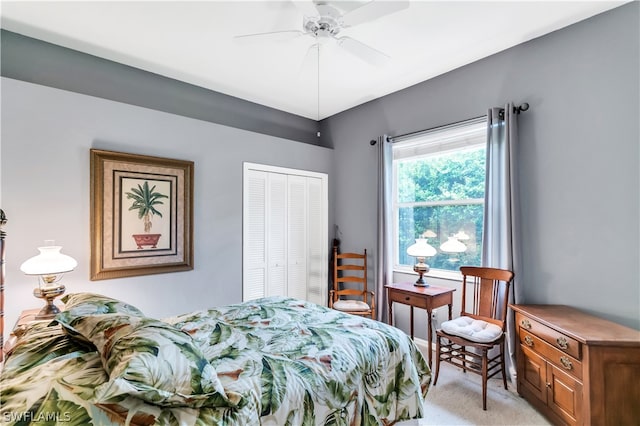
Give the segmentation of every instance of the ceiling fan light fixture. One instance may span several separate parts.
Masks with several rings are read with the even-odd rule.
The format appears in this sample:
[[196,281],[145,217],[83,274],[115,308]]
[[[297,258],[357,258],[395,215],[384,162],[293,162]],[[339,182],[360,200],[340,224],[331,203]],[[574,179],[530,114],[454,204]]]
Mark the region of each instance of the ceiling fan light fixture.
[[338,20],[330,16],[321,16],[319,17],[305,17],[303,24],[304,32],[305,32],[317,38],[331,38],[339,34],[342,28]]

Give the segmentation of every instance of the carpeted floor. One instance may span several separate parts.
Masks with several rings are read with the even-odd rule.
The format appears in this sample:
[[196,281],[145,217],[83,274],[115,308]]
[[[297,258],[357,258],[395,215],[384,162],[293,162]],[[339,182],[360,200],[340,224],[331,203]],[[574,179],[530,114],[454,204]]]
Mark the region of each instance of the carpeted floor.
[[442,363],[437,386],[431,385],[425,401],[425,415],[423,419],[404,422],[398,424],[404,426],[452,425],[486,425],[535,426],[542,425],[546,426],[551,424],[521,397],[516,393],[516,386],[508,382],[509,390],[505,390],[500,377],[490,379],[488,384],[487,401],[487,411],[482,411],[482,395],[481,376],[470,373],[465,373],[451,365]]

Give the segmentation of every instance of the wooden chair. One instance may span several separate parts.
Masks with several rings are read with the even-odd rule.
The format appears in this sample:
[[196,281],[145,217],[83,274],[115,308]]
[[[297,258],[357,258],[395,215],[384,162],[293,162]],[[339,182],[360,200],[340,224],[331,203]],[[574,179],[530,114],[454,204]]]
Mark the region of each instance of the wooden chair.
[[337,247],[334,246],[333,261],[333,288],[330,292],[329,297],[329,307],[341,311],[356,315],[365,316],[369,316],[375,320],[375,293],[367,289],[367,253],[365,248],[364,254],[358,253],[338,253]]
[[[507,388],[504,353],[506,318],[509,293],[511,281],[514,275],[511,271],[493,268],[477,267],[460,267],[463,276],[462,289],[462,305],[460,317],[453,320],[443,322],[440,329],[436,330],[436,364],[433,385],[436,385],[441,361],[447,362],[463,369],[463,372],[470,371],[482,376],[483,410],[486,410],[487,379],[501,372],[505,389]],[[494,356],[488,352],[498,345],[499,353]],[[468,310],[467,304],[472,304]]]

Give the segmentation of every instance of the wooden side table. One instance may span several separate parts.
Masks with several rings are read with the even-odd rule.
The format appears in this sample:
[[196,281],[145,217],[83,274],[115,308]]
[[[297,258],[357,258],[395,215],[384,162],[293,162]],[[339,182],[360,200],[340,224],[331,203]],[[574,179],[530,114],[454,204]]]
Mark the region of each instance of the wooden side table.
[[395,283],[385,285],[387,291],[389,310],[389,324],[393,326],[393,302],[404,304],[410,306],[410,333],[412,340],[414,337],[414,324],[413,307],[424,309],[427,311],[428,328],[428,361],[430,368],[432,365],[432,310],[441,306],[448,305],[448,319],[452,320],[452,313],[453,293],[456,289],[434,286],[422,287],[416,286],[412,283]]
[[36,315],[40,312],[41,308],[36,308],[32,309],[29,309],[22,311],[19,317],[14,326],[14,329],[22,325],[25,325],[35,320]]
[[13,330],[7,340],[4,344],[3,349],[5,357],[9,355],[13,349],[20,335],[20,327],[26,325],[35,320],[36,315],[40,312],[41,308],[35,308],[22,311],[20,315],[13,328]]

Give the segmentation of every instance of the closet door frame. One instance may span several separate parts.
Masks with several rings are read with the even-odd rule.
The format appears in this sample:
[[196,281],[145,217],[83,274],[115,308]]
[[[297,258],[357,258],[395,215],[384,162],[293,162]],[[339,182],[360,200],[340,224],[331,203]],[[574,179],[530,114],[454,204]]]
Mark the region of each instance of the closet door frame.
[[[248,175],[252,171],[263,172],[284,175],[318,179],[320,183],[320,212],[314,212],[314,219],[319,222],[319,228],[307,225],[305,238],[307,242],[307,300],[325,306],[327,302],[328,262],[328,175],[325,173],[245,162],[243,166],[243,233],[242,237],[243,263],[242,269],[243,275],[243,301],[247,299],[246,281],[251,249],[248,245],[248,228],[249,224],[248,217],[248,186],[249,182]],[[265,261],[269,260],[269,244],[265,236]],[[269,220],[265,217],[265,235],[269,225]],[[315,241],[318,246],[311,250],[309,244]],[[310,290],[309,284],[319,287]],[[266,264],[265,277],[267,276],[268,264]],[[310,235],[311,232],[315,233],[311,239]],[[267,215],[266,206],[265,204],[265,216]],[[308,207],[310,202],[305,201]],[[308,189],[305,197],[309,195]],[[320,249],[320,256],[317,255]],[[265,194],[266,199],[269,194]]]

